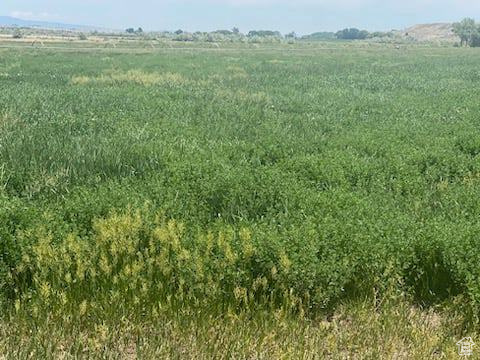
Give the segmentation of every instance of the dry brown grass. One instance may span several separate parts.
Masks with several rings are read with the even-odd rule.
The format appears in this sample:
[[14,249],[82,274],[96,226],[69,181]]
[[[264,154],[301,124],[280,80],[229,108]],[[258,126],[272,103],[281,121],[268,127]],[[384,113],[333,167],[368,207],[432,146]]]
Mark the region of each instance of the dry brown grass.
[[73,85],[100,84],[107,84],[111,85],[125,83],[131,83],[144,86],[161,85],[179,86],[187,84],[190,81],[181,75],[176,73],[157,73],[155,72],[149,73],[139,70],[130,70],[125,72],[119,71],[113,71],[107,72],[95,77],[90,77],[81,75],[75,76],[70,80]]
[[63,324],[47,319],[34,330],[29,328],[27,320],[0,324],[0,353],[9,358],[22,358],[26,356],[48,358],[120,358],[124,359],[145,358],[180,359],[383,359],[458,359],[456,344],[461,337],[461,319],[431,310],[421,310],[402,303],[377,311],[369,304],[363,303],[339,308],[331,317],[313,319],[287,317],[283,312],[233,315],[218,317],[209,314],[160,315],[154,319],[149,318],[143,321],[131,321],[126,318],[120,322],[100,321],[81,325]]
[[14,127],[16,127],[20,126],[25,123],[22,120],[15,116],[13,116],[9,113],[2,113],[4,114],[0,114],[0,130],[5,131],[7,131]]

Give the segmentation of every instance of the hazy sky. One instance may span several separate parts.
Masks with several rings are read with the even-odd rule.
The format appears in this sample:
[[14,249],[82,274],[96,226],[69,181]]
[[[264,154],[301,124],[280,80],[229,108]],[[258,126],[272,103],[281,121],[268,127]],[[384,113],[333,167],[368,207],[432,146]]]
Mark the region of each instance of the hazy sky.
[[55,21],[123,29],[127,27],[142,27],[149,30],[175,30],[179,28],[189,31],[227,29],[237,25],[243,32],[254,29],[272,29],[284,32],[295,31],[301,34],[317,31],[332,30],[352,26],[374,30],[385,30],[393,28],[403,28],[416,23],[455,21],[466,16],[480,18],[480,0],[290,0],[102,0],[0,0],[0,15],[7,15],[28,19]]

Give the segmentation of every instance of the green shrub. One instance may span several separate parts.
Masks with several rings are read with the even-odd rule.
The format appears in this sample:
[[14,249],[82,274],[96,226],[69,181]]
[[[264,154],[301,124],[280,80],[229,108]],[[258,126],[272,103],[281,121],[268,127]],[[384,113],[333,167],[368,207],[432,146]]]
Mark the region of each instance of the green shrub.
[[20,30],[15,30],[13,33],[12,38],[15,39],[20,39],[24,37],[22,31]]

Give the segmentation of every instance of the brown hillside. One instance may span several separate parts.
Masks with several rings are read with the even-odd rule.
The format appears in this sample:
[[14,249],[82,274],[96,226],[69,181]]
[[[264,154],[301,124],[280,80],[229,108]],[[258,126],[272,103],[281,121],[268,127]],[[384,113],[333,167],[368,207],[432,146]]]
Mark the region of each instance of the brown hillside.
[[418,41],[446,41],[451,42],[458,41],[458,39],[453,33],[453,23],[434,23],[432,24],[420,24],[410,27],[405,30],[404,35],[405,36],[412,38]]

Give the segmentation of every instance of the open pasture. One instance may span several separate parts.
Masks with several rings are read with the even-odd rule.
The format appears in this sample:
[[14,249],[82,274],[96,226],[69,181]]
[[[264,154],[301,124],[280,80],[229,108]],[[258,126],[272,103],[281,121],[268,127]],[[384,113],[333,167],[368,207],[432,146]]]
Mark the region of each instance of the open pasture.
[[[159,350],[150,343],[141,345],[128,330],[126,346],[107,342],[100,327],[112,319],[140,324],[195,314],[233,317],[232,324],[248,314],[280,314],[306,321],[331,314],[359,301],[374,304],[372,312],[385,303],[400,301],[408,309],[454,313],[456,326],[433,328],[435,339],[414,336],[431,332],[419,319],[421,331],[407,334],[390,350],[379,336],[348,348],[348,340],[332,346],[328,329],[335,321],[323,323],[311,342],[282,347],[286,334],[259,344],[229,345],[242,357],[338,358],[354,353],[371,341],[379,341],[378,348],[362,348],[373,357],[383,355],[425,358],[437,351],[445,357],[466,329],[478,329],[480,297],[480,56],[476,49],[362,47],[338,45],[330,48],[280,45],[276,48],[158,49],[90,51],[31,48],[0,49],[0,299],[5,323],[19,324],[13,340],[0,342],[0,346],[13,352],[36,321],[51,331],[52,323],[62,323],[73,331],[93,331],[73,345],[64,340],[47,349],[39,336],[31,351],[48,356],[64,351],[78,355],[87,344],[92,351],[108,343],[123,354],[143,347],[179,358],[182,345],[172,342]],[[220,350],[214,346],[203,348],[200,340],[182,354],[199,358]],[[198,333],[178,326],[190,342]],[[374,324],[396,332],[395,325]]]

